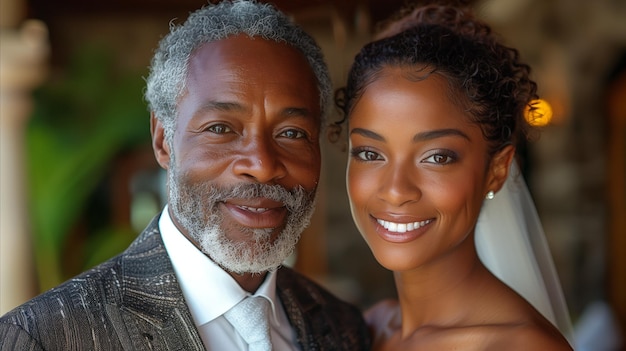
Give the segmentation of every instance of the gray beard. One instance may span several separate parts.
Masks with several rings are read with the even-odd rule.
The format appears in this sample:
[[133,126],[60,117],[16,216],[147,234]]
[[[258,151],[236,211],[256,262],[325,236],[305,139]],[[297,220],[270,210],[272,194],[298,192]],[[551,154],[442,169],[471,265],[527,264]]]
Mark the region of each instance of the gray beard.
[[[261,273],[276,269],[293,253],[301,234],[309,224],[315,205],[315,191],[307,192],[300,186],[290,191],[281,186],[252,183],[244,183],[228,188],[223,188],[207,183],[188,185],[171,162],[168,173],[169,204],[178,222],[199,245],[201,250],[215,262],[227,271],[239,274],[248,273]],[[256,198],[259,197],[267,198],[284,203],[288,212],[286,226],[272,243],[270,239],[274,229],[257,229],[241,227],[235,229],[249,234],[251,241],[241,242],[233,242],[223,233],[229,228],[223,228],[223,218],[218,209],[219,203],[230,198]]]

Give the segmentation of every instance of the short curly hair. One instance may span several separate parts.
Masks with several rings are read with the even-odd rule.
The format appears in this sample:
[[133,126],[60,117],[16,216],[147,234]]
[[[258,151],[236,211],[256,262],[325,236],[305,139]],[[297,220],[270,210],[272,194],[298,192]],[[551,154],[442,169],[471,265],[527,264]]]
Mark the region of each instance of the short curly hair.
[[414,71],[420,80],[437,73],[448,81],[451,100],[468,113],[474,123],[479,124],[489,145],[489,154],[492,155],[504,146],[516,142],[519,135],[526,135],[532,129],[523,116],[532,100],[537,98],[537,84],[529,78],[530,67],[520,61],[518,51],[501,44],[488,25],[475,18],[468,9],[441,5],[430,5],[402,11],[400,18],[390,22],[376,38],[380,39],[365,45],[357,55],[349,73],[346,86],[336,93],[336,105],[343,111],[344,119],[336,123],[339,125],[349,118],[352,109],[368,85],[373,82],[384,68],[389,66],[407,68]]
[[195,50],[204,44],[240,34],[288,44],[301,52],[307,60],[311,69],[316,77],[320,97],[321,117],[322,124],[328,111],[328,106],[332,97],[332,85],[329,72],[321,50],[312,37],[306,33],[284,14],[268,4],[262,4],[252,0],[228,0],[215,4],[210,4],[190,14],[184,24],[179,26],[171,25],[170,33],[161,40],[152,60],[149,74],[146,80],[145,98],[149,108],[164,126],[166,140],[169,144],[174,133],[177,110],[177,102],[185,91],[189,59]]

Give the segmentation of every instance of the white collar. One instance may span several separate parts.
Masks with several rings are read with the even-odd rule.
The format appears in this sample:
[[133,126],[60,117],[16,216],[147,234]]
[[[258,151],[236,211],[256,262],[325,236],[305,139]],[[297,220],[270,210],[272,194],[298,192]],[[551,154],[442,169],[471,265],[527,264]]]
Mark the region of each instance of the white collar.
[[173,222],[169,214],[168,208],[166,205],[161,214],[159,222],[159,227],[163,241],[171,261],[182,291],[197,326],[205,324],[222,315],[246,297],[251,295],[256,296],[263,296],[270,300],[273,322],[280,326],[276,313],[276,306],[280,306],[276,293],[276,270],[269,272],[264,281],[255,293],[251,294],[240,287],[231,276],[197,248],[183,235]]

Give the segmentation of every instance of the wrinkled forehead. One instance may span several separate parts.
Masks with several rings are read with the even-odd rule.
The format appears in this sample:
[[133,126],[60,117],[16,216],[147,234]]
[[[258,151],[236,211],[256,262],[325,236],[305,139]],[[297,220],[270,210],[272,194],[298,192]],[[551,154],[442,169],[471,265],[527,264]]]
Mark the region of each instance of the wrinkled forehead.
[[241,35],[207,43],[198,48],[190,58],[186,81],[186,88],[181,97],[192,95],[201,96],[205,99],[219,98],[222,102],[224,97],[247,104],[276,104],[294,110],[307,110],[306,114],[311,116],[317,124],[321,125],[320,96],[316,78],[304,55],[298,50],[286,44],[260,38]]

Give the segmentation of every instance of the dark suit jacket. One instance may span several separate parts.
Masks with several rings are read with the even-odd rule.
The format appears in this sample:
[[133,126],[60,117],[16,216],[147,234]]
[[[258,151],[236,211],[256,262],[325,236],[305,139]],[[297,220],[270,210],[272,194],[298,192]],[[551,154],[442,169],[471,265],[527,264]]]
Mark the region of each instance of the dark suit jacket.
[[[121,254],[36,297],[6,314],[0,318],[0,350],[77,350],[205,350],[181,291],[158,229],[158,218],[155,218],[139,237]],[[369,336],[364,322],[358,309],[339,300],[311,281],[287,268],[280,268],[277,277],[277,291],[296,333],[302,350],[363,350],[369,348]]]

